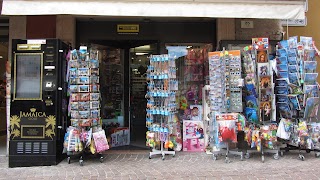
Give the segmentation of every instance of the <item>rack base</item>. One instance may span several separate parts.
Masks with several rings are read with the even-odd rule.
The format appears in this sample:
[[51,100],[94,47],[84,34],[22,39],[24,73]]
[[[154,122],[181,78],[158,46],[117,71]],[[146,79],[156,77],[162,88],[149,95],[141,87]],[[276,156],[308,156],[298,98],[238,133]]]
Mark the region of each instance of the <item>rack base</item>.
[[153,149],[152,150],[149,154],[149,159],[153,158],[152,157],[152,156],[157,155],[162,155],[162,160],[166,159],[165,158],[165,155],[172,155],[174,158],[175,154],[175,151],[164,151]]

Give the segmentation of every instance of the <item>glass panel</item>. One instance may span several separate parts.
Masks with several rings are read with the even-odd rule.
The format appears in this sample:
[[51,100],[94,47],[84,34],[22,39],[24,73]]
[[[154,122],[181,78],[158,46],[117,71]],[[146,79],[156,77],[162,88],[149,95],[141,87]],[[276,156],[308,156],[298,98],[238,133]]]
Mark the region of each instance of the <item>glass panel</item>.
[[15,98],[23,99],[37,99],[41,98],[41,67],[42,55],[40,54],[17,54],[16,57],[16,91]]

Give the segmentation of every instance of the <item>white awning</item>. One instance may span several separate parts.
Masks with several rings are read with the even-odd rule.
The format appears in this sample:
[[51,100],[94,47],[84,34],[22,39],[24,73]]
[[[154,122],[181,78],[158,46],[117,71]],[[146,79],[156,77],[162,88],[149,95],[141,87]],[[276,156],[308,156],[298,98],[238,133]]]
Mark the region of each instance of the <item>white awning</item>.
[[54,15],[61,14],[84,15],[118,16],[159,17],[201,17],[224,18],[253,18],[276,19],[304,19],[305,15],[305,0],[230,0],[174,0],[176,1],[168,0],[147,0],[138,1],[136,0],[115,0],[111,1],[105,0],[63,0],[3,0],[2,15]]

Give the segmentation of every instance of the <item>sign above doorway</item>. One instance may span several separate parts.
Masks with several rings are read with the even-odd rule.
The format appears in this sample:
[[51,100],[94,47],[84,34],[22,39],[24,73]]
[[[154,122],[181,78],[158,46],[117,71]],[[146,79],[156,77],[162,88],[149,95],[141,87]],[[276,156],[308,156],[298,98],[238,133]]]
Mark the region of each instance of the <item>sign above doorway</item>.
[[120,34],[138,34],[140,29],[139,28],[139,24],[118,24],[117,27],[117,32]]

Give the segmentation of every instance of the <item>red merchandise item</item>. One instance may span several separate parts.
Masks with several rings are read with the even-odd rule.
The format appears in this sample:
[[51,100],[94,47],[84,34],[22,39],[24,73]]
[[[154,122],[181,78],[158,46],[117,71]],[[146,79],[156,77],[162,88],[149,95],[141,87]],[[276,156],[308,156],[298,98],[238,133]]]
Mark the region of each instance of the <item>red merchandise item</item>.
[[236,133],[234,128],[230,129],[227,127],[224,127],[220,128],[220,130],[221,136],[223,141],[229,141],[236,142],[237,140]]

